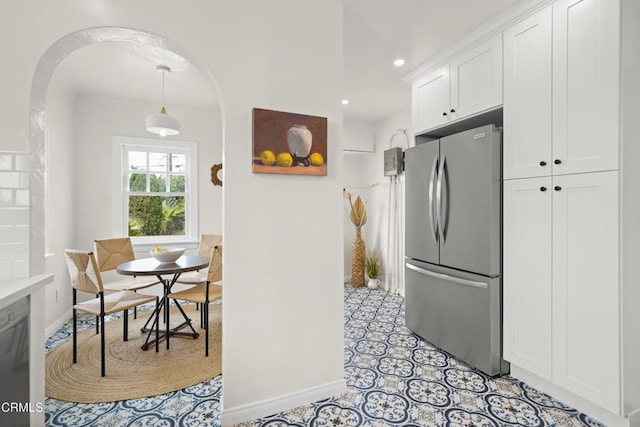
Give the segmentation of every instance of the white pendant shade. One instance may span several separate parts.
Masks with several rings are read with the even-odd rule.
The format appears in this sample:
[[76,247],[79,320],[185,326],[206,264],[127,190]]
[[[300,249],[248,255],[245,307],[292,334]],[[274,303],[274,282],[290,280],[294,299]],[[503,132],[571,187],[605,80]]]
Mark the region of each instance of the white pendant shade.
[[180,133],[180,123],[178,119],[168,114],[164,106],[164,76],[166,72],[172,72],[169,67],[163,65],[159,65],[155,68],[162,73],[162,108],[159,113],[149,114],[145,119],[146,130],[152,133],[160,135],[162,137],[176,135]]
[[178,119],[173,116],[169,115],[164,108],[158,113],[149,114],[145,119],[146,130],[161,136],[170,136],[179,134],[180,130],[180,123]]

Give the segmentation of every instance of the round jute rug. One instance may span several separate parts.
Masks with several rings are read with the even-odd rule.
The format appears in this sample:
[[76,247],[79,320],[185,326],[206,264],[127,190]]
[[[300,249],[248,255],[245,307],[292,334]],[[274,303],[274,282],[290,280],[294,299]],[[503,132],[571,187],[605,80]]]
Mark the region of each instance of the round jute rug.
[[[72,337],[67,338],[46,354],[45,396],[61,400],[80,403],[112,402],[159,395],[191,386],[215,377],[221,374],[221,304],[211,304],[209,319],[209,357],[205,357],[205,342],[204,329],[200,329],[200,315],[193,304],[181,305],[184,309],[200,336],[196,339],[189,337],[171,337],[169,351],[164,340],[160,342],[159,352],[155,353],[155,345],[145,351],[140,348],[146,337],[140,331],[151,312],[139,314],[136,320],[129,314],[129,341],[124,342],[122,338],[123,329],[122,318],[106,322],[106,376],[101,378],[100,365],[100,335],[95,333],[95,327],[78,333],[78,360],[76,364],[72,364]],[[174,306],[171,311],[171,325],[180,324],[182,317]]]

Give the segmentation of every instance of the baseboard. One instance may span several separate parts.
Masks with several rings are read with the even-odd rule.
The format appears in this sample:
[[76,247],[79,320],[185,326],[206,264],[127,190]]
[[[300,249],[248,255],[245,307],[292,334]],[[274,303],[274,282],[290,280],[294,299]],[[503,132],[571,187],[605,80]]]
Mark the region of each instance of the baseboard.
[[640,427],[640,410],[637,410],[629,414],[629,423],[630,427]]
[[610,427],[628,427],[632,426],[630,418],[623,418],[596,405],[544,379],[512,363],[510,375],[547,394],[601,422]]
[[72,310],[70,310],[65,313],[57,320],[45,330],[45,339],[48,339],[70,319],[72,318]]
[[321,385],[297,392],[288,394],[233,408],[225,409],[223,400],[223,406],[221,420],[222,426],[232,426],[244,422],[253,420],[287,410],[339,395],[347,391],[346,381],[343,379],[335,382]]

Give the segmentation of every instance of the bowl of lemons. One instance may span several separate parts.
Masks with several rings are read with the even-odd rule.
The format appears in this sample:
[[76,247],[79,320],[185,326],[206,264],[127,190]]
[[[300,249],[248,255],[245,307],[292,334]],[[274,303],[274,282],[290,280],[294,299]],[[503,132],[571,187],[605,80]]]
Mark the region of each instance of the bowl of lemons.
[[173,263],[184,254],[186,248],[166,248],[156,247],[150,251],[150,255],[160,263]]

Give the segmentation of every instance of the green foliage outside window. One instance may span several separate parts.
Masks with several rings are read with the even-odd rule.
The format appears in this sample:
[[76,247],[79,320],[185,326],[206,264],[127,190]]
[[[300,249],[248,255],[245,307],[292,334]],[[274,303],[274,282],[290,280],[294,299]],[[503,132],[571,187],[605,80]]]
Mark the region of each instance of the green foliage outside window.
[[[185,235],[185,196],[145,195],[129,195],[129,219],[128,224],[129,236]],[[146,173],[134,173],[130,174],[129,187],[130,192],[146,192]],[[150,174],[150,193],[161,193],[166,192],[166,174]],[[181,175],[170,175],[170,192],[185,192],[185,177]]]

